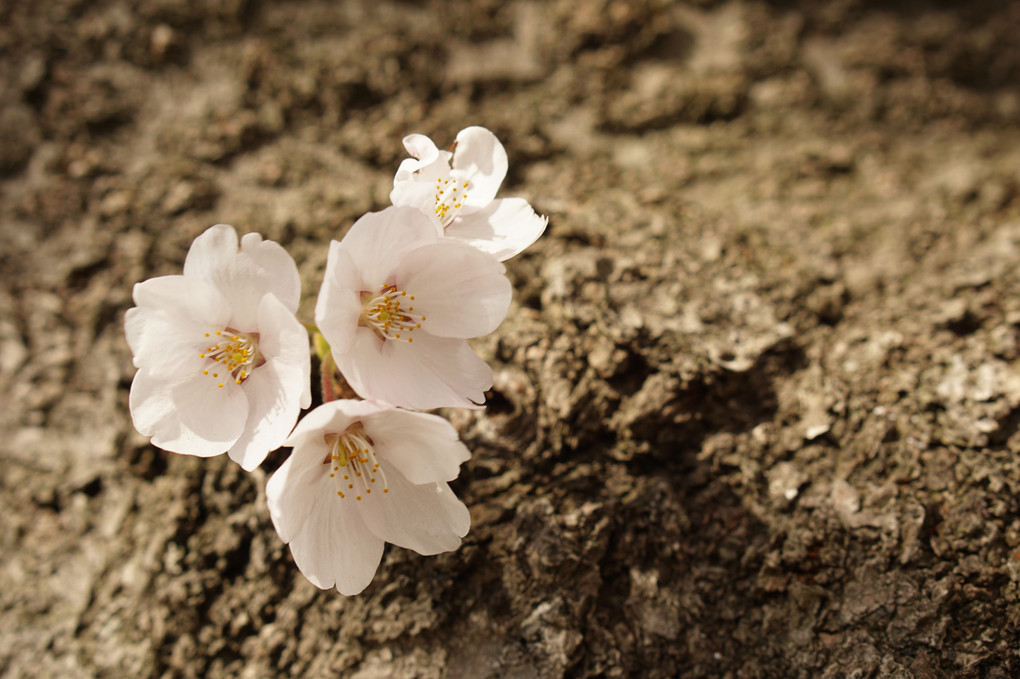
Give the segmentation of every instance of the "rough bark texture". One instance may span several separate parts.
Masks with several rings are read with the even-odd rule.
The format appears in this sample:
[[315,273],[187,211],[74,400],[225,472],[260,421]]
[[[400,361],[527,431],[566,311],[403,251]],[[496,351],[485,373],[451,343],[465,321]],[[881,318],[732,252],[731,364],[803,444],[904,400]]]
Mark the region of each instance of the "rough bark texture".
[[[1019,677],[1020,563],[1020,270],[1020,3],[926,3],[609,0],[260,3],[246,0],[45,1],[0,3],[0,512],[0,669],[5,677],[862,677]],[[454,487],[472,511],[473,527],[460,551],[432,558],[389,547],[373,585],[356,599],[317,590],[302,577],[272,528],[264,502],[265,479],[287,455],[279,450],[252,476],[222,458],[203,460],[163,453],[133,431],[126,407],[132,369],[121,324],[135,281],[179,271],[192,238],[222,221],[279,241],[297,258],[306,285],[302,316],[309,321],[328,246],[364,211],[384,208],[405,133],[422,131],[442,143],[468,124],[486,125],[504,140],[512,165],[502,196],[521,195],[552,220],[541,242],[508,264],[516,299],[506,324],[475,345],[497,372],[487,411],[447,413],[475,454]]]

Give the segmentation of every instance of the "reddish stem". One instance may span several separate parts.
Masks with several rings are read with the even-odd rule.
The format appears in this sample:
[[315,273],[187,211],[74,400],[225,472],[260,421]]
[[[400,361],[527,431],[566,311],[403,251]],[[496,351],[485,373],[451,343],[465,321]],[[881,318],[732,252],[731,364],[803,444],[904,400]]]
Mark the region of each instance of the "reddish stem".
[[337,396],[333,388],[333,382],[332,375],[334,368],[332,360],[326,359],[320,364],[321,380],[321,384],[323,403],[327,403],[334,400],[337,400]]

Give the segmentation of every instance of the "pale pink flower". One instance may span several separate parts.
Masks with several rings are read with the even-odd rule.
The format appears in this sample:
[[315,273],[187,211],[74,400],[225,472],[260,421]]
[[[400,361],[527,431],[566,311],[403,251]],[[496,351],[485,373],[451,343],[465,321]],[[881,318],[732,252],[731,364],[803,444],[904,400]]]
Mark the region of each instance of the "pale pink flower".
[[289,545],[298,568],[316,586],[325,590],[334,586],[341,594],[358,595],[374,578],[386,541],[427,556],[456,549],[470,526],[469,510],[455,496],[446,482],[458,476],[460,464],[471,456],[451,425],[438,416],[395,409],[368,401],[337,400],[329,402],[306,414],[285,444],[294,447],[293,453],[268,482],[266,492],[271,518],[280,537]]
[[130,411],[135,427],[158,447],[174,452],[206,457],[226,452],[246,470],[252,470],[288,437],[301,408],[310,406],[310,360],[307,332],[295,316],[300,296],[300,280],[295,263],[280,245],[249,233],[239,241],[234,228],[223,224],[211,227],[194,241],[185,261],[183,274],[150,279],[136,285],[132,294],[136,305],[125,314],[126,336],[138,370],[130,388]]
[[517,254],[533,243],[544,232],[548,219],[536,214],[526,200],[519,198],[494,198],[507,172],[508,162],[505,149],[492,132],[482,127],[468,127],[458,133],[453,152],[439,150],[432,140],[422,134],[413,134],[404,138],[403,143],[412,158],[404,159],[398,169],[390,196],[393,206],[414,206],[431,217],[436,225],[448,237],[462,240],[504,261]]
[[492,369],[470,349],[466,339],[491,333],[505,317],[511,300],[511,286],[502,263],[466,244],[439,236],[431,221],[415,208],[393,206],[380,212],[366,214],[354,224],[342,242],[331,242],[325,275],[315,311],[316,324],[330,346],[334,362],[352,388],[363,397],[401,407],[421,410],[448,406],[477,407],[492,384]]

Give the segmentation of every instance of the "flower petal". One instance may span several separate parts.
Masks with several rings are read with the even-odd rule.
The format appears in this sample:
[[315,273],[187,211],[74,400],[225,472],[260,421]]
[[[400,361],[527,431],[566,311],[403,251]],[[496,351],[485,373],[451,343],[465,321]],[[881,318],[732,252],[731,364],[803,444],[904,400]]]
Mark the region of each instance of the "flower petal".
[[238,251],[237,233],[231,226],[220,224],[212,227],[195,239],[185,261],[184,276],[211,281],[229,301],[232,313],[230,324],[236,331],[249,332],[255,330],[259,300],[266,294],[273,293],[292,311],[296,310],[300,294],[300,280],[294,260],[279,244],[269,241],[263,242],[258,234],[247,234],[241,242],[242,251]]
[[[247,398],[244,392],[229,376],[216,378],[199,373],[174,385],[171,390],[171,396],[183,426],[211,447],[215,444],[219,446],[219,452],[224,452],[239,438],[247,423],[248,407]],[[185,450],[175,450],[165,445],[168,441],[160,442],[160,437],[155,433],[152,438],[154,444],[175,452],[190,452]],[[217,387],[220,383],[225,385],[221,388]]]
[[205,334],[215,327],[157,310],[135,307],[125,313],[125,332],[133,354],[133,363],[136,368],[145,368],[153,375],[173,381],[201,372],[206,360],[201,356],[206,346]]
[[423,246],[407,254],[401,262],[396,277],[397,286],[415,297],[415,313],[423,314],[427,320],[422,324],[425,331],[435,336],[468,338],[487,334],[495,330],[506,316],[512,296],[512,287],[504,273],[505,267],[489,255],[465,244],[449,240],[444,240],[433,245]]
[[464,444],[460,442],[457,432],[449,422],[439,416],[390,408],[361,420],[366,433],[372,440],[377,453],[395,467],[413,484],[433,483],[452,480],[458,476],[461,464],[470,458],[470,453]]
[[[284,541],[289,543],[295,562],[300,570],[316,586],[324,590],[335,586],[342,595],[354,595],[363,591],[372,580],[382,557],[384,542],[367,528],[352,505],[339,500],[326,472],[328,466],[319,464],[320,470],[294,469],[293,454],[271,478],[267,487],[267,497],[273,522]],[[295,534],[288,530],[292,515],[305,517]]]
[[350,260],[356,263],[363,291],[377,292],[386,284],[402,258],[410,251],[420,246],[437,242],[441,236],[436,224],[420,211],[410,207],[391,206],[379,212],[369,213],[363,216],[354,224],[340,243],[350,256]]
[[436,185],[435,180],[430,181],[424,180],[417,180],[403,183],[391,192],[391,201],[394,206],[415,208],[429,219],[437,233],[442,234],[444,229],[442,221],[436,211],[437,202],[436,195]]
[[304,416],[284,444],[301,450],[311,446],[319,446],[310,454],[321,459],[330,452],[323,438],[326,433],[342,433],[355,421],[388,409],[388,406],[368,401],[342,399],[322,404]]
[[263,240],[258,233],[247,233],[241,239],[241,254],[248,257],[265,272],[264,278],[270,285],[265,292],[275,295],[290,312],[296,312],[300,302],[301,288],[300,274],[292,257],[278,242]]
[[315,320],[319,330],[334,351],[342,353],[349,350],[357,330],[362,307],[360,292],[363,286],[360,277],[348,251],[338,241],[331,241],[329,250],[326,268],[315,309]]
[[404,146],[412,157],[402,161],[394,177],[394,186],[389,197],[394,206],[414,206],[425,213],[434,213],[436,180],[448,179],[451,171],[450,162],[452,155],[449,151],[439,151],[430,138],[419,134],[412,134],[404,138]]
[[482,127],[472,126],[458,132],[452,163],[455,178],[471,181],[461,213],[465,214],[484,207],[493,200],[507,172],[508,166],[508,158],[503,146],[492,132]]
[[440,157],[438,148],[430,138],[421,134],[411,134],[404,137],[403,144],[411,158],[403,160],[394,178],[395,185],[400,182],[416,180],[416,173],[422,169],[436,163]]
[[288,437],[296,422],[300,411],[300,398],[309,381],[308,374],[293,366],[276,359],[254,369],[251,375],[240,386],[247,398],[248,406],[247,421],[244,431],[228,451],[230,458],[240,464],[245,471],[251,471],[260,465],[271,450],[279,448]]
[[549,218],[536,214],[526,200],[519,198],[496,199],[483,209],[472,213],[457,217],[446,229],[446,236],[463,241],[495,257],[500,261],[505,261],[522,251],[537,240],[545,230]]
[[359,395],[404,408],[423,410],[441,407],[455,407],[478,408],[484,400],[484,392],[492,386],[492,372],[488,365],[474,354],[465,340],[433,337],[425,333],[415,335],[413,345],[400,341],[383,341],[367,328],[360,328],[350,352],[343,354],[334,353],[334,359],[340,371]]
[[456,549],[470,528],[470,515],[466,506],[458,500],[446,483],[411,484],[396,467],[380,459],[380,469],[386,480],[388,492],[362,495],[362,500],[354,505],[371,532],[383,540],[425,555],[431,555]]
[[[151,436],[154,445],[172,452],[207,457],[225,452],[242,433],[245,423],[247,406],[244,394],[238,389],[209,389],[209,377],[199,374],[182,382],[176,383],[154,377],[146,369],[140,369],[135,377],[130,390],[129,405],[133,422],[137,430],[144,435]],[[180,397],[195,396],[183,409],[180,405]],[[209,392],[215,392],[212,398],[207,398]],[[203,412],[202,406],[212,408]]]
[[224,224],[216,224],[195,238],[186,257],[183,272],[185,276],[208,280],[212,280],[224,266],[227,262],[237,255],[239,243],[236,231],[232,226]]
[[258,313],[258,325],[260,333],[259,345],[260,351],[268,362],[285,364],[296,372],[297,377],[288,383],[288,390],[298,395],[300,408],[307,408],[311,402],[310,374],[311,370],[308,332],[292,312],[281,303],[274,294],[264,296],[260,303]]
[[173,317],[190,320],[217,328],[222,328],[230,320],[230,302],[208,281],[177,275],[154,278],[135,284],[133,291],[133,298],[137,307],[161,312]]
[[317,455],[309,449],[296,448],[275,473],[269,478],[266,488],[267,503],[274,526],[284,543],[290,543],[301,531],[311,512],[317,494],[329,494],[332,484],[328,483],[328,465],[324,465],[322,461],[326,453]]

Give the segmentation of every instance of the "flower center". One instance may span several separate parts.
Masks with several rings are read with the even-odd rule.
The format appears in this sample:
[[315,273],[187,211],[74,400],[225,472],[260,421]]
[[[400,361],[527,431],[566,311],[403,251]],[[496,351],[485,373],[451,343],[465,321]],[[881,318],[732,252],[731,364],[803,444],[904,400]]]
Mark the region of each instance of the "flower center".
[[223,389],[226,379],[232,379],[236,384],[240,384],[251,375],[252,371],[266,362],[258,351],[258,335],[254,333],[250,334],[240,333],[229,328],[205,333],[206,345],[199,356],[207,360],[203,373],[218,380],[217,387]]
[[471,182],[463,180],[437,178],[436,182],[434,210],[444,227],[449,226],[460,211],[464,201],[467,197],[467,190]]
[[422,327],[425,316],[414,313],[414,295],[410,295],[405,291],[399,290],[393,285],[387,285],[377,294],[361,292],[363,307],[358,325],[369,327],[383,340],[405,340],[409,343],[413,342],[411,335],[413,331]]
[[385,494],[389,492],[386,479],[375,453],[372,440],[366,433],[360,422],[356,422],[340,434],[326,434],[325,441],[330,447],[330,454],[322,463],[331,465],[329,475],[334,481],[337,495],[342,501],[352,494],[356,501],[360,501],[374,489],[380,489]]

